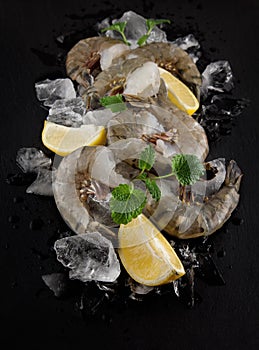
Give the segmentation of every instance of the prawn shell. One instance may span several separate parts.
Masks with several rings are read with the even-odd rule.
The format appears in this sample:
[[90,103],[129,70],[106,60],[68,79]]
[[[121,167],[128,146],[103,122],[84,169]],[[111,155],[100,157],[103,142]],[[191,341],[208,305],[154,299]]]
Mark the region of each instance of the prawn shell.
[[85,87],[89,87],[88,78],[89,73],[95,77],[100,71],[100,60],[102,51],[116,44],[122,44],[122,41],[106,37],[97,36],[80,40],[72,49],[68,52],[66,60],[66,67],[67,75],[73,80],[77,81],[81,85]]
[[182,81],[192,90],[198,99],[200,98],[201,75],[196,65],[190,56],[183,50],[174,44],[172,43],[157,42],[153,42],[129,51],[130,52],[126,52],[113,60],[113,64],[120,64],[124,61],[130,58],[145,58],[155,63],[160,67],[165,69]]
[[170,210],[168,210],[168,204],[169,196],[161,200],[159,211],[156,211],[156,208],[149,205],[147,208],[147,212],[149,216],[151,215],[157,226],[164,230],[167,233],[180,239],[187,239],[210,235],[221,228],[227,221],[238,204],[240,196],[238,192],[242,176],[241,171],[234,160],[231,160],[227,168],[227,172],[224,184],[219,191],[211,196],[203,203],[195,203],[191,204],[182,202],[174,193],[171,193],[170,202]]

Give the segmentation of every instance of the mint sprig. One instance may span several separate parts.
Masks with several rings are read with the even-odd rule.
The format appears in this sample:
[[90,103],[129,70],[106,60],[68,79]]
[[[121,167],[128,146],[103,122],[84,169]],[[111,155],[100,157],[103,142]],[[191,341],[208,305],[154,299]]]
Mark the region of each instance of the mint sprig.
[[130,46],[131,44],[132,43],[128,42],[124,32],[126,27],[127,21],[123,22],[119,22],[115,23],[112,25],[101,30],[101,32],[105,32],[109,30],[111,30],[119,32],[122,37],[124,43]]
[[156,180],[165,178],[175,176],[182,187],[194,184],[205,172],[205,168],[196,155],[188,154],[177,154],[172,159],[172,171],[168,174],[161,176],[154,176],[149,173],[155,162],[155,150],[150,144],[141,152],[138,167],[140,171],[139,175],[134,179],[132,181],[130,185],[125,184],[121,184],[112,190],[112,197],[110,201],[110,207],[112,214],[112,219],[118,224],[127,224],[134,218],[141,214],[147,202],[147,196],[145,192],[139,189],[134,189],[134,181],[136,180],[143,181],[147,190],[155,201],[159,201],[161,197],[161,191],[156,182]]
[[145,34],[138,39],[137,43],[139,46],[143,46],[146,42],[155,26],[164,23],[171,23],[170,20],[166,19],[156,19],[158,20],[152,19],[147,19],[146,22],[147,31],[146,34]]
[[100,101],[101,105],[107,108],[112,109],[110,110],[114,113],[122,111],[127,109],[126,105],[123,100],[123,96],[120,94],[115,94],[117,95],[109,96],[105,96],[101,98],[100,97]]

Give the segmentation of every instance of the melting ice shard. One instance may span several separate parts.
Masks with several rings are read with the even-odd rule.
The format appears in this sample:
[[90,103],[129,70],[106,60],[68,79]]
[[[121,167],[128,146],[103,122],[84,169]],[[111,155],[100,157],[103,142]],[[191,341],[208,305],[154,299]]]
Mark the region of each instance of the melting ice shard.
[[117,257],[111,242],[107,239],[97,232],[89,232],[89,233],[63,238],[55,242],[54,248],[56,252],[58,261],[59,261],[66,267],[71,269],[69,276],[72,279],[78,279],[84,282],[92,280],[107,282],[114,282],[120,274],[120,265]]
[[47,120],[61,125],[73,127],[80,127],[82,124],[82,117],[86,111],[85,104],[82,98],[78,97],[79,98],[66,99],[56,100],[52,106],[49,111],[49,116],[48,114]]
[[201,52],[199,51],[200,47],[200,45],[196,38],[195,38],[193,34],[189,34],[189,35],[182,37],[180,37],[172,42],[183,50],[187,52],[192,58],[195,63],[197,62],[201,55]]
[[217,61],[211,63],[207,66],[202,74],[202,85],[201,90],[202,94],[206,97],[209,91],[210,90],[220,92],[228,92],[232,90],[234,86],[232,70],[228,61],[222,61]]
[[38,195],[49,196],[53,196],[52,182],[53,176],[53,171],[46,169],[40,169],[38,173],[37,177],[35,180],[26,190],[27,193],[32,193]]
[[66,275],[62,273],[54,273],[50,274],[47,274],[42,276],[42,278],[44,282],[54,294],[56,297],[60,297],[64,295],[66,292],[68,288],[68,280],[69,282],[67,275]]
[[40,101],[44,101],[44,105],[49,107],[53,105],[56,100],[65,99],[71,99],[76,98],[76,93],[73,84],[71,80],[67,78],[63,79],[61,79],[51,80],[47,79],[43,81],[39,82],[35,84],[36,93],[37,97]]
[[22,170],[24,173],[31,172],[36,172],[36,173],[41,169],[48,169],[51,165],[51,159],[46,156],[41,150],[31,147],[33,148],[20,148],[17,153],[16,161],[18,165]]

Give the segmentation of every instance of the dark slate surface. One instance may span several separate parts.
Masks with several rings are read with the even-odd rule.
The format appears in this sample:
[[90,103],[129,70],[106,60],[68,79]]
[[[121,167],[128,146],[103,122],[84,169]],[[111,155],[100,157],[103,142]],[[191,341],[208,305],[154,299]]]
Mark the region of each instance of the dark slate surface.
[[[259,112],[258,95],[259,57],[258,53],[259,5],[257,0],[227,1],[141,1],[132,0],[125,5],[118,1],[105,1],[101,2],[89,0],[59,1],[48,0],[34,1],[2,0],[0,10],[1,53],[1,141],[0,164],[1,231],[0,240],[1,316],[0,341],[4,348],[20,349],[22,345],[35,349],[63,349],[90,348],[91,343],[95,349],[203,349],[257,349],[259,328],[258,237],[258,122]],[[209,159],[219,156],[236,159],[245,174],[241,189],[241,202],[231,221],[211,238],[211,244],[216,246],[214,260],[224,276],[225,285],[215,286],[199,282],[197,289],[203,300],[191,311],[175,297],[169,295],[151,298],[142,303],[135,302],[121,303],[105,307],[99,316],[83,318],[76,304],[78,289],[74,284],[69,291],[70,297],[56,298],[43,282],[41,275],[62,271],[55,258],[52,248],[53,242],[66,227],[62,222],[53,200],[25,194],[26,182],[30,183],[32,178],[20,179],[21,186],[7,185],[6,178],[18,172],[15,162],[16,151],[21,147],[31,146],[43,148],[40,138],[41,129],[46,113],[35,98],[34,83],[43,78],[51,78],[64,76],[63,58],[66,51],[54,41],[56,36],[66,33],[65,47],[70,47],[77,39],[95,34],[93,23],[111,14],[117,15],[130,8],[148,17],[169,18],[173,20],[173,28],[170,33],[171,38],[180,34],[194,33],[200,41],[206,60],[226,59],[230,61],[236,78],[235,96],[249,98],[251,104],[236,121],[231,134],[212,144]],[[91,293],[96,296],[95,291],[88,290],[93,304]]]

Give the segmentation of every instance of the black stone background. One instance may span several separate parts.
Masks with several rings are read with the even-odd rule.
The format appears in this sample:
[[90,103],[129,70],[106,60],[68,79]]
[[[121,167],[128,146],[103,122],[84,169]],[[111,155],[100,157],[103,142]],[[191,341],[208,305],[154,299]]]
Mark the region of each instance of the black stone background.
[[[0,260],[0,313],[1,317],[0,336],[1,349],[19,349],[23,347],[37,349],[104,349],[258,349],[259,318],[258,297],[259,290],[258,275],[258,197],[259,193],[258,136],[258,78],[259,74],[258,33],[259,4],[257,0],[223,1],[194,1],[189,0],[159,1],[131,1],[127,3],[118,1],[66,0],[61,1],[47,0],[36,1],[0,0],[1,117],[0,188],[1,207]],[[229,60],[236,78],[235,96],[250,98],[250,107],[237,119],[230,135],[211,145],[209,160],[218,156],[236,159],[245,174],[241,189],[241,200],[234,217],[243,221],[242,225],[236,225],[230,220],[211,240],[226,252],[225,257],[215,257],[226,281],[226,286],[210,286],[200,282],[197,289],[204,300],[191,311],[174,297],[168,295],[152,298],[143,303],[133,302],[110,309],[108,316],[83,320],[73,298],[57,300],[41,279],[41,274],[59,271],[60,265],[56,263],[51,246],[65,226],[62,222],[53,200],[25,194],[26,186],[10,186],[6,184],[7,174],[19,172],[15,162],[16,150],[24,146],[42,147],[40,135],[46,113],[34,96],[34,83],[40,79],[61,77],[65,74],[63,65],[55,65],[54,55],[66,52],[57,46],[54,38],[59,34],[76,30],[84,30],[84,34],[90,36],[96,34],[92,24],[109,15],[119,15],[130,8],[147,17],[170,18],[173,23],[169,38],[182,34],[194,33],[200,42],[206,59],[212,60],[225,59]],[[45,52],[44,63],[36,56],[37,51]]]

